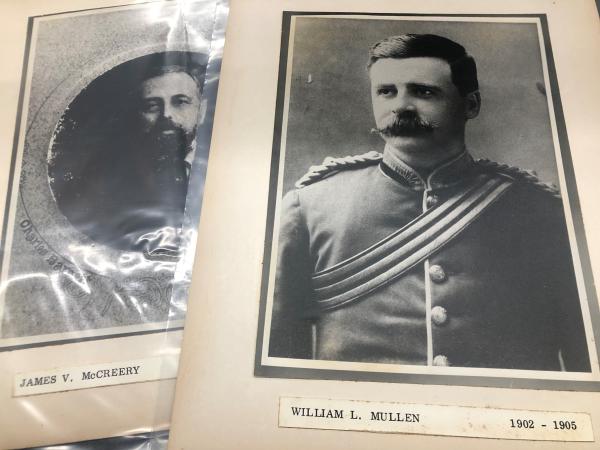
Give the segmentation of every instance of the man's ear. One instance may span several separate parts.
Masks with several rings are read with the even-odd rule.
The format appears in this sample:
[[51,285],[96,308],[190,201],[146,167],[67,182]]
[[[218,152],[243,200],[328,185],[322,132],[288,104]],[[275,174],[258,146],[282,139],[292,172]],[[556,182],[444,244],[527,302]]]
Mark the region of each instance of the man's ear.
[[481,97],[479,91],[475,91],[466,95],[465,100],[465,104],[466,108],[465,111],[466,119],[472,119],[478,116],[480,110],[481,104]]

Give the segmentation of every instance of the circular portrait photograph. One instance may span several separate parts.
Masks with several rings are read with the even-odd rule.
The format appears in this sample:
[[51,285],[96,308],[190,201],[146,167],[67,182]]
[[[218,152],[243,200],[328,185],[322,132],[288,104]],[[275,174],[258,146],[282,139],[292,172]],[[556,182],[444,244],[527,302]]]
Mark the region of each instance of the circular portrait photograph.
[[196,130],[198,124],[207,57],[200,53],[172,51],[146,55],[123,63],[102,74],[81,91],[67,107],[56,128],[48,153],[48,177],[51,190],[60,211],[73,227],[96,243],[121,251],[143,252],[149,258],[176,257],[178,249],[178,232],[182,223],[190,171],[195,152]]

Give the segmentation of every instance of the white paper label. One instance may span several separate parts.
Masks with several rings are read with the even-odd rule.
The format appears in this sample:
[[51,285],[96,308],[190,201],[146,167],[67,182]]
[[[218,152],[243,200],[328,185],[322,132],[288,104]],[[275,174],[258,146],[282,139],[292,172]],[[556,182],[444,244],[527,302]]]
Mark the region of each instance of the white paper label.
[[396,433],[401,433],[508,439],[566,441],[594,441],[591,417],[586,413],[516,410],[451,406],[341,400],[296,398],[282,397],[280,401],[279,420],[279,427],[343,430]]
[[15,376],[13,393],[14,397],[64,391],[139,382],[173,378],[177,376],[178,355],[170,355],[161,357],[98,364],[69,368],[62,368],[30,373],[22,373]]

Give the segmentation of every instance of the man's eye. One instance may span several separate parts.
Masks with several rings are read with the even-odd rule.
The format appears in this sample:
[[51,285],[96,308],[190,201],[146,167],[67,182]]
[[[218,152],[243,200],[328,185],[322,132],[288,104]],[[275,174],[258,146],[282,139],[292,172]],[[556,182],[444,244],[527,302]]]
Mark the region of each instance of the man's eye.
[[177,106],[182,105],[186,105],[191,104],[191,99],[186,97],[177,97],[173,99],[173,104]]
[[415,90],[416,95],[423,98],[429,98],[434,96],[435,92],[431,89],[424,87],[416,87]]
[[377,95],[380,96],[387,97],[395,95],[397,92],[395,88],[387,87],[377,88]]
[[159,112],[160,110],[160,106],[158,103],[154,102],[146,102],[148,103],[144,103],[142,108],[143,112],[150,113]]

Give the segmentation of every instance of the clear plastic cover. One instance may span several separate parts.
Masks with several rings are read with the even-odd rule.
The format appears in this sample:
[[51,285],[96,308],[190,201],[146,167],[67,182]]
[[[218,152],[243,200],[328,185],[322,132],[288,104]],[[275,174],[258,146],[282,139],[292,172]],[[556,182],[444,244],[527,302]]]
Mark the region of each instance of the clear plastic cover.
[[127,436],[123,436],[85,441],[76,443],[55,445],[31,448],[26,450],[100,450],[104,449],[119,450],[162,450],[167,448],[167,443],[169,435],[167,431],[146,433]]
[[[123,383],[174,377],[180,339],[166,332],[183,328],[205,183],[228,8],[227,0],[160,1],[113,7],[107,1],[98,0],[92,9],[77,11],[78,2],[67,2],[57,11],[44,1],[25,6],[5,5],[15,17],[30,15],[11,164],[4,169],[8,182],[2,239],[0,307],[0,364],[8,368],[1,381],[2,397],[35,424],[43,424],[46,418],[33,405],[49,394],[58,405],[55,393],[30,397],[18,390],[17,374],[22,374],[21,389],[37,383],[30,374],[52,369],[85,366],[95,374],[93,364],[145,359],[161,357],[154,377],[124,379]],[[53,438],[11,435],[0,437],[0,447],[69,441],[56,430]],[[134,345],[121,353],[108,350],[109,340],[129,336]],[[84,439],[140,431],[117,429],[84,435]],[[153,399],[149,409],[171,402]],[[51,353],[71,356],[52,360]],[[156,394],[163,399],[172,394]]]

